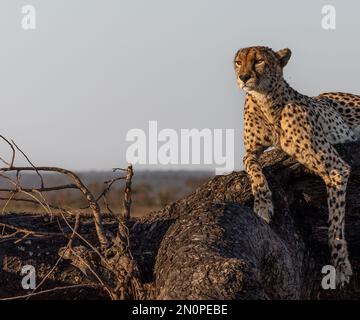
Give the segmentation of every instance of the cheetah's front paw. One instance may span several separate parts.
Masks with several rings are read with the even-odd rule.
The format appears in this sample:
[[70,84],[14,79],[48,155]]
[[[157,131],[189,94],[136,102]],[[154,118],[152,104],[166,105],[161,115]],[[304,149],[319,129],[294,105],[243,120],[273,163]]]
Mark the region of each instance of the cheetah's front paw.
[[348,259],[345,259],[345,261],[339,263],[336,269],[336,285],[342,287],[343,287],[350,282],[350,279],[352,275],[352,268],[350,263]]
[[254,203],[254,212],[260,217],[268,223],[270,222],[272,215],[273,217],[274,210],[272,200],[272,196],[270,192],[270,194],[263,195],[265,194],[259,194],[255,196]]

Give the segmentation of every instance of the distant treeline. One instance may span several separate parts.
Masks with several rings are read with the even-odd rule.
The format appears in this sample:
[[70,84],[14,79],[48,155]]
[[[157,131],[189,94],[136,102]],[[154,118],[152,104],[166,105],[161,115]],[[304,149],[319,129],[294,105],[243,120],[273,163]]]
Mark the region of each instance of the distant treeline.
[[[160,208],[172,202],[193,191],[212,176],[212,172],[198,171],[142,171],[136,172],[136,168],[133,181],[132,197],[133,201],[132,214],[136,216],[144,215],[150,211]],[[86,207],[87,203],[79,191],[71,189],[67,189],[43,193],[47,202],[55,206],[64,206],[73,209],[77,209]],[[82,180],[89,188],[92,193],[96,196],[100,194],[104,188],[104,182],[119,175],[119,172],[80,172],[79,175]],[[101,207],[104,212],[107,211],[107,204],[115,212],[120,212],[122,208],[124,182],[119,180],[111,189],[107,196],[108,204],[100,202]],[[38,212],[42,211],[41,207],[25,202],[19,202],[14,200],[8,203],[4,211],[10,212]],[[54,186],[71,182],[66,177],[56,174],[44,174],[43,177],[47,187]],[[36,174],[25,174],[20,177],[23,187],[29,188],[39,186],[40,180]],[[0,179],[0,188],[11,188],[11,184],[2,179]],[[13,199],[22,198],[28,198],[23,194],[19,195],[15,194]],[[4,192],[0,192],[1,198],[5,198],[9,194]],[[5,206],[5,201],[1,200],[1,207]]]

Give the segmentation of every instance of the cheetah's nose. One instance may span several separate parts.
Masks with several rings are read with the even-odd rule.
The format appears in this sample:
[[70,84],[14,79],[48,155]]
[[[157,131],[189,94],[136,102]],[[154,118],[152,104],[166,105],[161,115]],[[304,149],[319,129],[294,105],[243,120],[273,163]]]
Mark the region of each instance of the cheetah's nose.
[[240,78],[244,83],[252,77],[248,74],[244,74],[240,76]]

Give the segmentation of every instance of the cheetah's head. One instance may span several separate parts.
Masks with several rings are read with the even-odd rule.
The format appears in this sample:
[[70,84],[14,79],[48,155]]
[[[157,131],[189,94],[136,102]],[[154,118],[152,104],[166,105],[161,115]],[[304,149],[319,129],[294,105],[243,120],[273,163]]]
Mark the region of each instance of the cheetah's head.
[[277,83],[282,80],[283,74],[283,68],[287,63],[291,55],[290,49],[285,48],[275,53],[271,48],[260,46],[250,47],[241,49],[236,53],[234,61],[234,66],[237,76],[237,82],[238,86],[248,92],[255,91],[261,93],[268,93],[273,90]]

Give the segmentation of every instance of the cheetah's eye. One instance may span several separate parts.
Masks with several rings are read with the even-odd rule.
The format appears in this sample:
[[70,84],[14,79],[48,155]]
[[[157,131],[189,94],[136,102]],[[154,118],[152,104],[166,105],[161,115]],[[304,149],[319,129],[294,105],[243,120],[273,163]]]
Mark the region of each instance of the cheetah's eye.
[[265,62],[263,59],[259,59],[254,62],[256,63],[254,64],[259,65]]
[[241,67],[241,62],[239,61],[235,61],[235,66],[239,68]]

